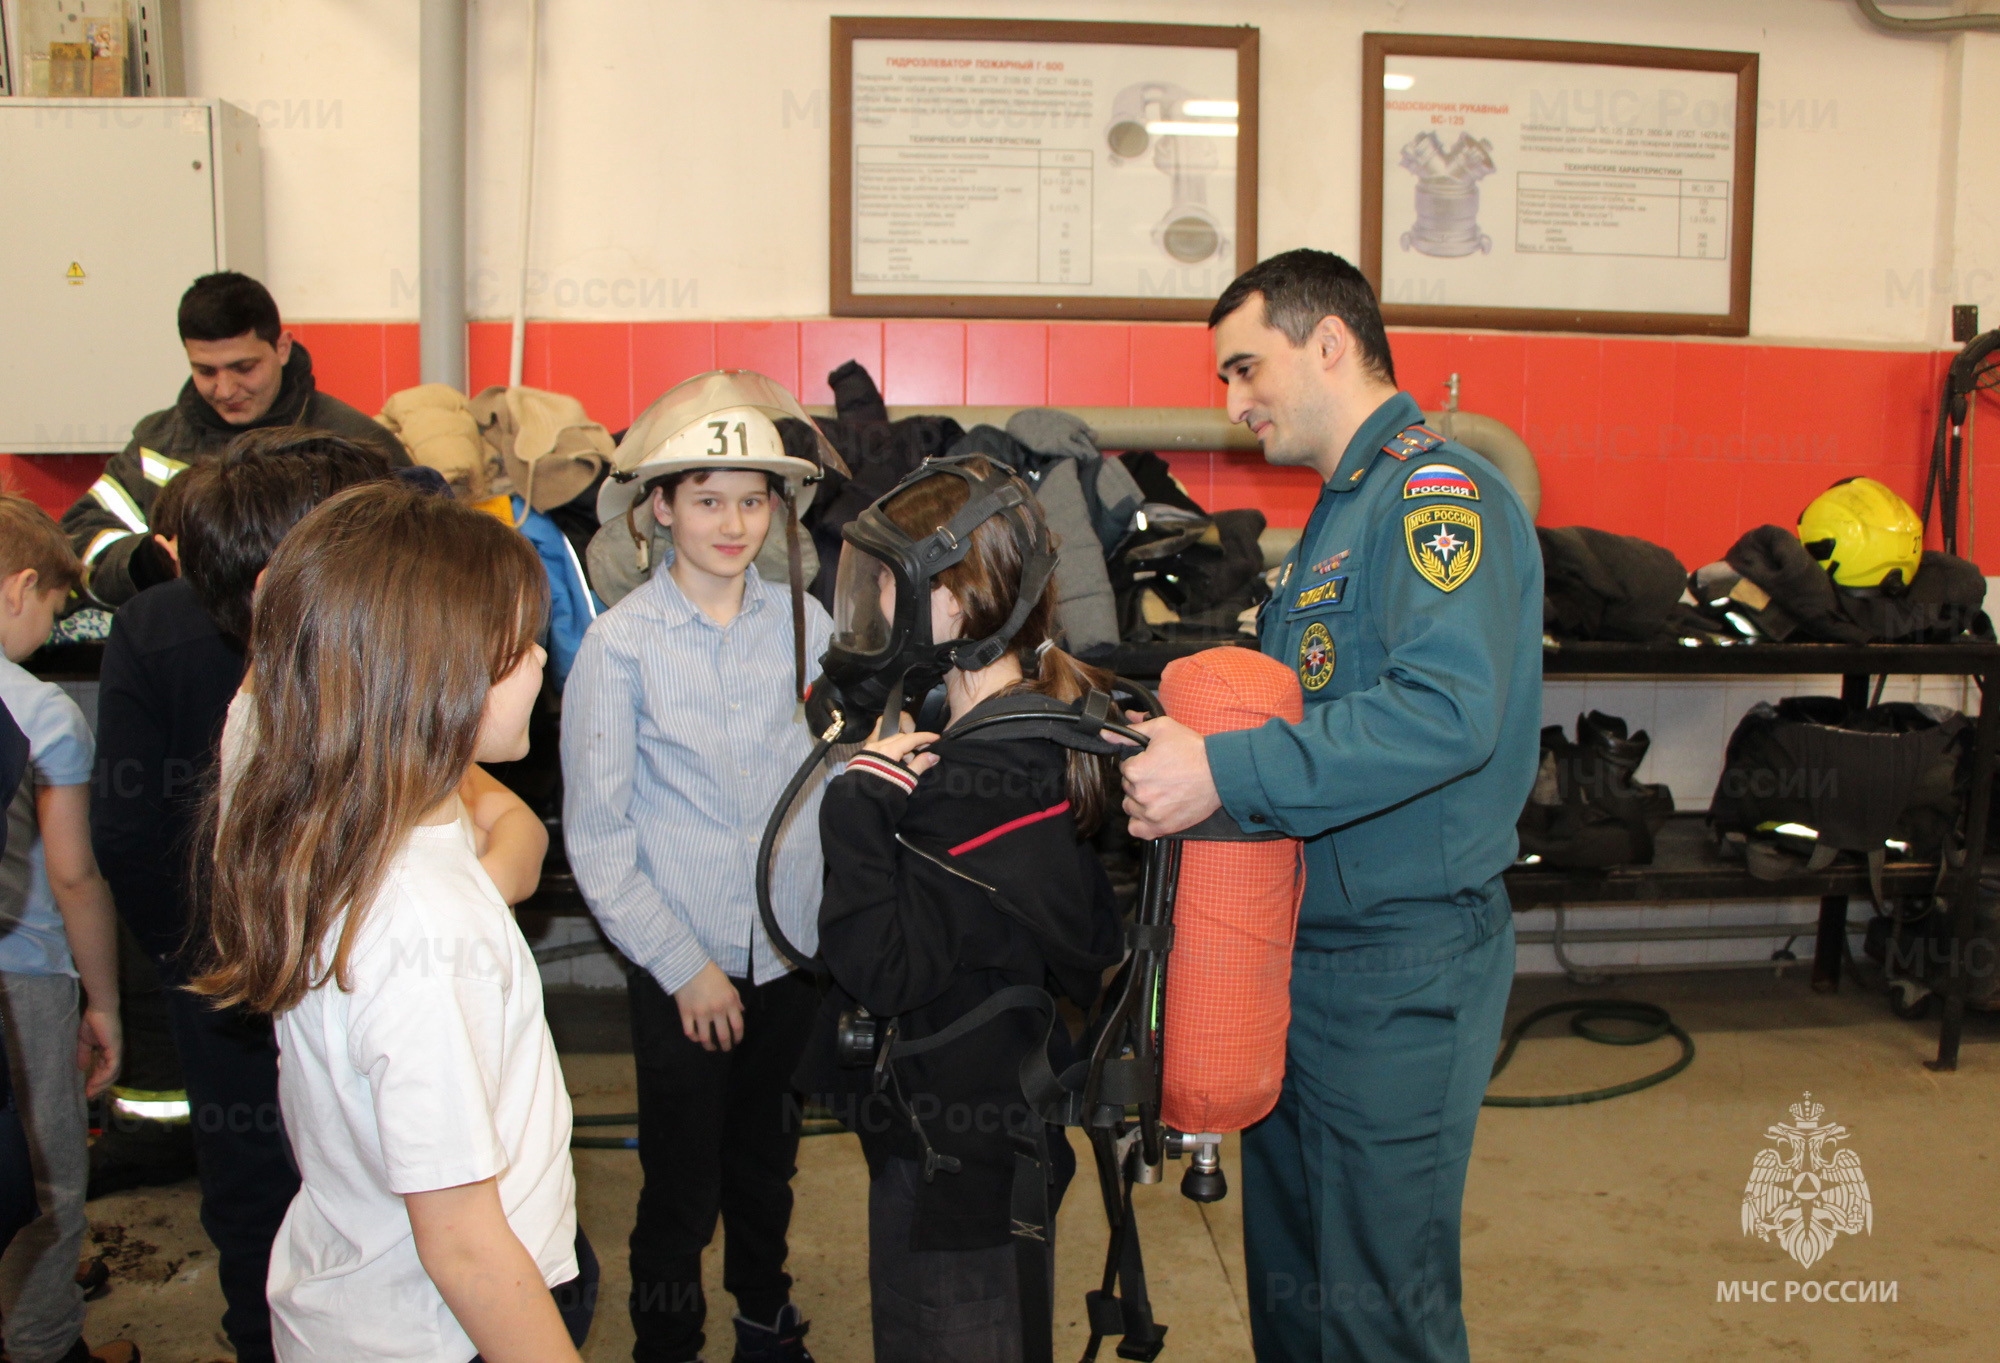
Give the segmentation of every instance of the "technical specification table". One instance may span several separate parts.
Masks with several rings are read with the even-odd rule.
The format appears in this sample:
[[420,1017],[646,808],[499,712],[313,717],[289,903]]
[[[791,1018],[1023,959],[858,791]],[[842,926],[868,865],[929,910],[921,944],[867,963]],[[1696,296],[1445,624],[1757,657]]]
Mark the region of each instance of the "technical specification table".
[[1725,179],[1684,180],[1676,178],[1520,171],[1516,178],[1516,250],[1524,253],[1724,260],[1728,252],[1729,181]]
[[854,279],[871,283],[960,284],[1091,284],[1094,156],[1089,151],[1012,148],[860,146],[854,150]]

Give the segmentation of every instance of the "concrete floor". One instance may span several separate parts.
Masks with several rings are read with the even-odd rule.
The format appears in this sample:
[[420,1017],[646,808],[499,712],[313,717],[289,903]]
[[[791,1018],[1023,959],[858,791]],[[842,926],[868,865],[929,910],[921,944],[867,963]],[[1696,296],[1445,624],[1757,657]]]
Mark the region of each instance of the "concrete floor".
[[[1784,978],[1748,971],[1640,977],[1589,990],[1542,978],[1518,981],[1511,1015],[1559,998],[1617,996],[1662,1002],[1695,1036],[1700,1051],[1691,1069],[1659,1088],[1588,1107],[1486,1111],[1475,1148],[1465,1215],[1466,1308],[1475,1359],[1694,1363],[1701,1360],[1956,1360],[1992,1356],[1993,1303],[2000,1300],[2000,1182],[1992,1151],[2000,1123],[2000,1017],[1974,1016],[1958,1073],[1937,1076],[1920,1065],[1935,1047],[1935,1025],[1896,1021],[1872,990],[1813,995],[1797,970]],[[155,1363],[199,1363],[228,1356],[216,1329],[220,1301],[191,1183],[92,1202],[92,1225],[116,1271],[112,1293],[92,1307],[89,1338],[133,1337]],[[1764,1134],[1807,1089],[1849,1131],[1873,1195],[1873,1233],[1840,1239],[1810,1272],[1740,1229],[1741,1193]],[[1238,1200],[1201,1208],[1178,1196],[1173,1177],[1140,1197],[1157,1316],[1171,1327],[1164,1359],[1211,1363],[1250,1359]],[[798,1299],[815,1323],[809,1342],[822,1363],[857,1363],[868,1358],[864,1167],[852,1136],[812,1138],[802,1146],[792,1257]],[[582,1150],[576,1157],[582,1219],[605,1264],[603,1304],[584,1356],[609,1361],[629,1357],[623,1249],[637,1188],[636,1155]],[[579,1112],[631,1111],[631,1066],[614,1000],[553,996],[566,1073]],[[1525,1043],[1495,1092],[1549,1092],[1615,1083],[1666,1064],[1673,1042],[1626,1050],[1593,1045],[1557,1032]],[[1081,1352],[1081,1299],[1096,1277],[1104,1227],[1090,1184],[1079,1181],[1060,1218],[1058,1358]],[[1895,1282],[1895,1302],[1834,1304],[1781,1300],[1789,1283]],[[727,1359],[729,1299],[719,1291],[720,1244],[709,1252],[713,1360]],[[1717,1283],[1767,1281],[1777,1303],[1717,1302]]]

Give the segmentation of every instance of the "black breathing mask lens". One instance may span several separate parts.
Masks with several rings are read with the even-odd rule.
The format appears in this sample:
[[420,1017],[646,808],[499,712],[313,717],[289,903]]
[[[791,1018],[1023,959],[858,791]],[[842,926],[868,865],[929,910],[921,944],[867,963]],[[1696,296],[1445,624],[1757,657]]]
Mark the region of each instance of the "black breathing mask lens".
[[[975,458],[931,460],[843,528],[844,543],[837,573],[833,636],[807,707],[815,732],[824,732],[839,712],[845,742],[864,734],[889,705],[916,706],[953,666],[986,667],[999,656],[1044,593],[1056,560],[1045,529],[1033,515],[1032,493],[1011,473]],[[985,639],[933,641],[930,602],[935,577],[966,558],[975,529],[996,516],[1003,518],[1015,537],[1023,565],[1016,607],[1003,626]],[[915,540],[886,514],[887,505],[916,483],[935,477],[957,477],[967,484],[968,499],[948,523]]]
[[884,658],[889,654],[897,619],[897,609],[900,593],[896,575],[890,565],[856,543],[844,543],[836,575],[832,645],[854,659]]

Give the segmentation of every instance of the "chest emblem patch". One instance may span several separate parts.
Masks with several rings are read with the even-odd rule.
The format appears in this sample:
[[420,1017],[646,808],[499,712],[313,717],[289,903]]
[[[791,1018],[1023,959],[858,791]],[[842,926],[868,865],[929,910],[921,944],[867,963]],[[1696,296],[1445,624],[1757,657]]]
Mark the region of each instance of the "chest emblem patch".
[[1331,636],[1323,623],[1315,622],[1306,629],[1301,639],[1298,661],[1298,670],[1304,690],[1315,692],[1324,687],[1332,678],[1335,668],[1336,656]]
[[1433,496],[1446,496],[1476,501],[1481,498],[1476,485],[1463,471],[1445,464],[1430,464],[1417,469],[1406,480],[1403,493],[1405,499]]
[[1445,593],[1454,590],[1469,580],[1478,565],[1481,551],[1481,519],[1479,513],[1467,507],[1441,503],[1413,510],[1404,516],[1405,539],[1411,562],[1421,576]]

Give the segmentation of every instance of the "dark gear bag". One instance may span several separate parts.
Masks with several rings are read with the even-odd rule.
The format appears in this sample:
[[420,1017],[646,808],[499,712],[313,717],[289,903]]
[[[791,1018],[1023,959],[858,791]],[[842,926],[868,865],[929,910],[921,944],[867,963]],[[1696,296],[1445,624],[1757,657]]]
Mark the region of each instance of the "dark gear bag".
[[[1891,839],[1907,845],[1909,857],[1948,864],[1958,847],[1957,822],[1969,779],[1972,725],[1963,714],[1943,707],[1898,702],[1859,708],[1835,697],[1796,697],[1752,707],[1733,732],[1708,816],[1712,830],[1729,845],[1742,845],[1752,874],[1771,879],[1828,866],[1843,850],[1866,857],[1875,905],[1882,910],[1881,873]],[[1810,850],[1803,859],[1783,855],[1787,845]]]
[[1872,919],[1865,938],[1865,954],[1882,964],[1890,984],[1892,1007],[1900,1017],[1915,1018],[1928,1013],[1930,996],[1947,990],[1956,963],[1965,981],[1965,1004],[1976,1009],[2000,1012],[2000,882],[1982,876],[1978,890],[1970,942],[1960,945],[1955,933],[1953,905],[1941,895],[1898,900],[1895,910]]
[[1984,615],[1985,580],[1978,566],[1956,556],[1927,550],[1911,585],[1863,590],[1839,588],[1789,529],[1767,524],[1744,534],[1725,556],[1729,566],[1764,590],[1797,627],[1795,638],[1846,643],[1897,642],[1910,643],[1950,642],[1963,637],[1991,640],[1993,628]]
[[1868,590],[1837,589],[1842,611],[1874,640],[1895,643],[1948,643],[1964,636],[1991,642],[1994,630],[1983,609],[1987,583],[1978,565],[1942,551],[1925,550],[1914,579],[1907,588],[1893,590],[1888,587]]
[[1546,631],[1562,639],[1646,642],[1677,635],[1687,623],[1707,627],[1691,617],[1681,602],[1688,572],[1668,549],[1638,537],[1619,535],[1590,527],[1537,528],[1545,576],[1544,622]]
[[1674,810],[1674,798],[1666,785],[1634,780],[1651,742],[1645,730],[1628,736],[1625,720],[1594,711],[1577,719],[1578,742],[1570,742],[1560,725],[1541,730],[1541,756],[1536,782],[1517,824],[1521,856],[1538,858],[1534,864],[1564,869],[1650,864],[1654,855],[1654,837]]
[[1206,514],[1205,509],[1192,499],[1185,489],[1173,476],[1167,461],[1153,451],[1133,451],[1117,456],[1138,486],[1145,503],[1175,506],[1198,515]]
[[1797,626],[1797,638],[1856,644],[1870,642],[1868,632],[1845,617],[1826,567],[1811,557],[1794,533],[1780,526],[1766,525],[1747,531],[1725,555],[1726,563],[1761,589]]
[[[1118,599],[1121,636],[1132,643],[1155,638],[1226,638],[1238,634],[1241,613],[1259,607],[1271,594],[1265,577],[1260,537],[1267,525],[1264,515],[1253,508],[1215,512],[1200,535],[1161,557],[1156,550],[1171,547],[1171,540],[1142,541],[1123,552],[1111,566],[1111,582]],[[1179,616],[1178,622],[1155,626],[1146,625],[1139,599],[1140,589],[1150,587]]]

